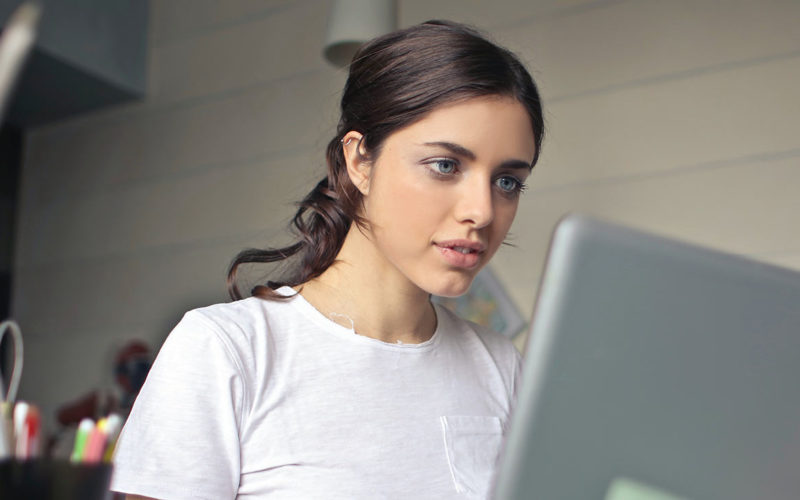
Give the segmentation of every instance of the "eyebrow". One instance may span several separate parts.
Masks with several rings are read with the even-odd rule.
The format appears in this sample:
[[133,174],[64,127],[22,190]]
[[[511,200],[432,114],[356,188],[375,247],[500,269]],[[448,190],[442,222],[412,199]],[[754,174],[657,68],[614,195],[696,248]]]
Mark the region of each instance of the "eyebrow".
[[[452,153],[469,159],[474,161],[476,157],[475,153],[468,149],[460,145],[454,143],[443,141],[438,141],[436,142],[427,142],[422,145],[429,146],[440,147],[446,149]],[[511,159],[503,162],[498,166],[502,168],[523,169],[532,170],[533,167],[531,163],[516,159]]]

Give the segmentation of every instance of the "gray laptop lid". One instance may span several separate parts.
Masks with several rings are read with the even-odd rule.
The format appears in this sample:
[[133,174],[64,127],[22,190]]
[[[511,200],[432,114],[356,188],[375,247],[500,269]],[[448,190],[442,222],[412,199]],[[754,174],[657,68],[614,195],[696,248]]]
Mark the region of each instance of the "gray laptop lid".
[[523,378],[494,493],[497,499],[603,499],[614,500],[686,498],[694,500],[800,499],[800,273],[672,241],[583,217],[572,216],[562,221],[554,234],[527,346]]

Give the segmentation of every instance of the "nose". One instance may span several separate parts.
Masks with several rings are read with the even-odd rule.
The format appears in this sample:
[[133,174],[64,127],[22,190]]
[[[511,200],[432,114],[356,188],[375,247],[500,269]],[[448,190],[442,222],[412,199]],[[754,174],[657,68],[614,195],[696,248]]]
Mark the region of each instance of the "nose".
[[464,187],[457,205],[456,212],[456,216],[459,221],[463,223],[468,224],[478,229],[488,226],[493,220],[495,216],[491,183],[476,177],[472,182],[464,183]]

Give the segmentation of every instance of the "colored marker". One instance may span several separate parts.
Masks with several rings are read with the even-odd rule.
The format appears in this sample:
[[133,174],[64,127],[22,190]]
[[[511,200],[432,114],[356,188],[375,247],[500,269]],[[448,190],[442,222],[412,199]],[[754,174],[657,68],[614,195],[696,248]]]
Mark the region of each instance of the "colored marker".
[[112,461],[115,448],[123,423],[123,418],[117,414],[112,414],[108,416],[106,428],[107,442],[105,451],[103,455],[103,461],[109,463]]
[[13,405],[3,400],[0,404],[0,461],[10,458],[15,454],[12,416],[13,412],[12,409]]
[[101,419],[91,432],[88,437],[82,459],[82,463],[98,463],[102,459],[107,437],[105,431],[106,424],[105,419]]
[[93,420],[89,418],[83,418],[79,424],[75,440],[73,451],[70,457],[70,461],[77,464],[83,460],[84,453],[89,436],[92,432],[95,426]]
[[28,403],[21,401],[16,403],[14,410],[13,422],[14,430],[14,434],[16,438],[15,449],[15,457],[20,460],[27,459],[28,439],[27,432],[25,432],[25,422],[27,418],[29,407]]
[[27,441],[24,456],[25,459],[38,458],[40,448],[41,424],[41,420],[40,413],[37,407],[33,405],[30,405],[23,425],[23,432]]

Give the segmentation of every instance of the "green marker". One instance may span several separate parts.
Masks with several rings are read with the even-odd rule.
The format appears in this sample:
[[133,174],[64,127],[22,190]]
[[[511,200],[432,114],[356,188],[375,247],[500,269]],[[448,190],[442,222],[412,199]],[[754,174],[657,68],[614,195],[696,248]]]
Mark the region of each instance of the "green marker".
[[85,418],[80,421],[76,435],[74,447],[70,459],[71,462],[76,463],[82,462],[85,449],[88,438],[95,426],[93,419]]

